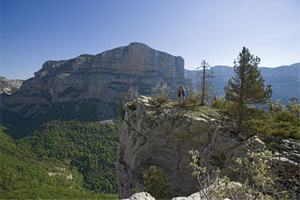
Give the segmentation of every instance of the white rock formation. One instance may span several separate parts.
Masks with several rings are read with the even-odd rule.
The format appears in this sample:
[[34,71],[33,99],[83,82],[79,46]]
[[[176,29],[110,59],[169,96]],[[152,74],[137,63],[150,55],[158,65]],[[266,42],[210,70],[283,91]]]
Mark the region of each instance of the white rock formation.
[[[121,198],[128,198],[133,194],[136,186],[143,190],[142,181],[142,173],[152,165],[157,166],[161,171],[165,173],[173,196],[187,196],[197,191],[197,183],[196,178],[192,176],[192,170],[189,166],[191,158],[188,152],[193,149],[199,151],[202,161],[208,170],[213,169],[220,168],[222,174],[227,176],[234,181],[238,181],[238,174],[227,166],[232,166],[234,160],[239,157],[245,157],[248,150],[252,151],[265,148],[265,144],[259,138],[255,136],[244,141],[239,139],[231,132],[232,128],[222,121],[216,116],[207,114],[195,113],[177,105],[161,105],[149,97],[141,96],[140,98],[126,105],[125,114],[124,118],[119,122],[119,130],[120,144],[117,156],[116,166],[116,170],[118,182],[119,194]],[[288,178],[290,173],[295,173],[299,178],[299,163],[288,158],[279,158],[272,168],[280,176]],[[293,153],[299,155],[299,150]]]

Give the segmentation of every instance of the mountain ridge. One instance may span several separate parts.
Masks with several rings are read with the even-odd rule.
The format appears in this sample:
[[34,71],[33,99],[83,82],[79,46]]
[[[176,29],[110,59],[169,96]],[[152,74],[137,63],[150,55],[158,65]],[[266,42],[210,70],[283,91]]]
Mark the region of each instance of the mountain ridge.
[[[299,99],[300,77],[300,63],[295,63],[295,64],[276,67],[277,68],[257,67],[261,72],[262,76],[265,81],[265,85],[272,85],[273,93],[271,99],[273,101],[280,99],[282,103],[288,103],[290,97],[295,97]],[[224,86],[228,85],[228,79],[235,76],[234,68],[229,66],[218,65],[213,67],[210,69],[216,77],[212,81],[212,85],[217,88],[215,92],[217,96],[222,96],[225,94],[224,90]],[[195,84],[197,89],[200,90],[200,80],[201,79],[197,78],[198,71],[194,70],[184,70],[187,77],[192,79]]]
[[[166,82],[169,86],[173,87],[189,82],[184,77],[184,61],[182,57],[172,55],[155,50],[144,44],[140,43],[130,43],[128,46],[120,47],[100,53],[94,56],[84,54],[72,59],[57,61],[46,61],[43,65],[41,69],[36,72],[34,77],[26,80],[17,92],[12,95],[2,98],[2,108],[9,111],[16,112],[26,117],[31,116],[36,116],[45,112],[44,106],[51,107],[53,103],[73,102],[85,99],[98,99],[103,108],[107,104],[112,103],[118,105],[122,94],[132,88],[136,94],[147,94],[151,95],[153,89],[158,82]],[[101,120],[109,119],[105,114]]]

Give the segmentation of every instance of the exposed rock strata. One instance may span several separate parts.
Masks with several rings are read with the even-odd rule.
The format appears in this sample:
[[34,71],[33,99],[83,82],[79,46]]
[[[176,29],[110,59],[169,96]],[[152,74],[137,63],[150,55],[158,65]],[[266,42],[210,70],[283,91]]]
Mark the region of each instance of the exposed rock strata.
[[23,82],[23,80],[17,80],[13,79],[11,80],[7,79],[4,77],[0,77],[0,94],[5,94],[10,95],[16,92],[21,86]]
[[[166,82],[171,88],[177,85],[186,83],[184,76],[184,62],[183,58],[170,55],[166,53],[155,50],[144,44],[138,43],[131,43],[129,46],[117,48],[112,50],[106,51],[97,55],[82,55],[70,60],[56,61],[48,61],[44,63],[41,70],[35,73],[35,77],[25,81],[19,91],[13,95],[4,99],[2,108],[28,116],[33,116],[44,112],[44,107],[51,107],[53,103],[72,102],[79,102],[84,99],[97,99],[108,107],[112,104],[119,104],[121,94],[132,88],[139,94],[147,94],[151,95],[153,89],[158,82]],[[107,118],[111,118],[110,114]]]
[[[116,169],[120,198],[128,198],[133,194],[136,185],[142,190],[142,173],[152,165],[155,165],[166,174],[173,196],[188,196],[198,190],[197,185],[196,178],[191,176],[192,170],[189,166],[190,158],[189,151],[193,149],[200,151],[200,156],[208,169],[213,169],[220,168],[222,174],[226,174],[234,181],[240,181],[236,172],[230,170],[228,166],[232,166],[234,160],[238,157],[245,157],[248,150],[252,151],[265,148],[265,143],[255,136],[244,141],[238,139],[232,134],[230,126],[228,126],[213,115],[195,114],[187,111],[179,106],[162,106],[148,97],[143,96],[127,105],[124,118],[119,125],[119,130],[120,144],[117,156]],[[299,161],[292,160],[280,154],[280,155],[272,167],[275,173],[284,178],[290,178],[291,172],[299,179]],[[299,148],[292,152],[295,158],[300,155]]]

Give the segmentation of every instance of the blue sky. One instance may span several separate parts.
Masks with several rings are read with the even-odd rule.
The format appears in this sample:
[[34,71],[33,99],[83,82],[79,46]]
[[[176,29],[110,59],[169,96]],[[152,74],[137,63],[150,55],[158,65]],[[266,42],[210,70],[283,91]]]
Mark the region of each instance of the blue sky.
[[97,54],[121,46],[125,46],[132,42],[139,42],[144,43],[157,50],[165,52],[175,56],[182,56],[185,61],[185,68],[194,69],[199,66],[202,60],[206,60],[212,65],[226,65],[233,66],[233,62],[245,45],[251,53],[261,58],[261,67],[273,67],[292,64],[300,61],[300,0],[149,0],[1,0],[1,61],[0,76],[4,76],[10,79],[27,79],[34,76],[34,72],[38,71],[46,60],[57,60],[70,59],[85,53],[90,54]]

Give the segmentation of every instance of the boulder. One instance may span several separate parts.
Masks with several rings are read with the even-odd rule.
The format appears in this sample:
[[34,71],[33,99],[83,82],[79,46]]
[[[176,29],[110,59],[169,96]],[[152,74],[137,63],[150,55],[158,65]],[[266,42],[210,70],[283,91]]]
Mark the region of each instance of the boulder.
[[134,194],[130,197],[126,199],[122,199],[125,200],[154,200],[156,199],[152,197],[149,193],[145,192],[139,192],[141,193],[136,193]]

